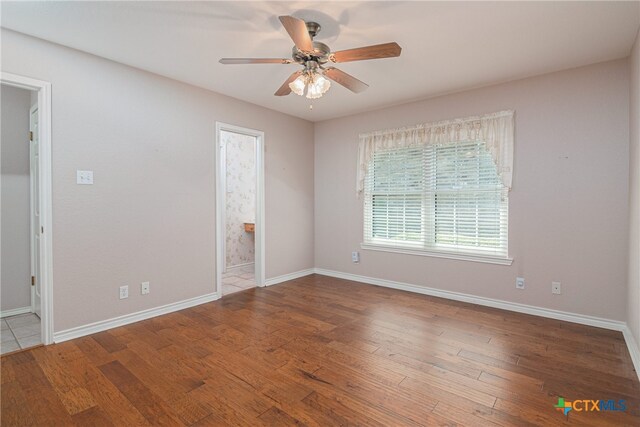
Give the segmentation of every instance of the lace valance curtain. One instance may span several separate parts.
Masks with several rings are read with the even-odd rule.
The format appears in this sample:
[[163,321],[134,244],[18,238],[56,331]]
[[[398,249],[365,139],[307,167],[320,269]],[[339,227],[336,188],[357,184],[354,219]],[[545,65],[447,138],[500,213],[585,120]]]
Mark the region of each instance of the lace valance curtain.
[[508,110],[485,115],[435,122],[409,127],[372,132],[359,135],[358,165],[357,176],[357,191],[358,195],[362,194],[368,169],[375,152],[379,151],[412,147],[423,145],[446,144],[468,141],[484,141],[496,165],[499,174],[505,187],[511,189],[513,163],[514,129],[514,111]]

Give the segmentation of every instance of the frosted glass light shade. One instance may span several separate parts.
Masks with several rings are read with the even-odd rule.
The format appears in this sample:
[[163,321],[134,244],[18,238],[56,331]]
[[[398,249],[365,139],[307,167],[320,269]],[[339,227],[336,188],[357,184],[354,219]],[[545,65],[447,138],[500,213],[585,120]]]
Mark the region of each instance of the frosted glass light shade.
[[305,75],[299,75],[293,82],[289,83],[289,86],[294,93],[300,96],[303,96],[306,84],[306,80],[307,80]]
[[313,81],[308,84],[306,97],[310,99],[316,99],[321,97],[325,93],[329,90],[331,84],[329,80],[323,76],[318,74],[314,74]]
[[317,72],[302,74],[289,84],[289,86],[292,92],[300,96],[304,96],[306,94],[307,99],[316,99],[320,97],[329,90],[331,84],[329,80]]

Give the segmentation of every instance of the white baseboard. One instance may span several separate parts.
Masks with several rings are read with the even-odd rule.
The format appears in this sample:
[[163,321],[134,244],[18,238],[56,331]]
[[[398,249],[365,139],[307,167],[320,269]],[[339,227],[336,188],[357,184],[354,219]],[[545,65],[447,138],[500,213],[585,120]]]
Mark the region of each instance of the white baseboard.
[[379,286],[407,291],[427,295],[506,310],[576,323],[619,331],[623,331],[627,326],[625,322],[545,308],[500,300],[476,296],[469,294],[449,291],[387,280],[316,268],[314,273]]
[[57,332],[54,332],[53,341],[57,343],[92,334],[154,317],[192,307],[219,299],[218,293],[213,293],[145,310],[89,324]]
[[[103,331],[165,314],[184,309],[216,300],[220,298],[220,294],[217,292],[202,296],[174,303],[121,316],[61,331],[54,333],[53,342],[58,343]],[[267,279],[265,285],[268,286],[309,275],[314,273],[314,269],[308,269],[279,276],[273,278]]]
[[640,381],[640,350],[626,322],[573,313],[488,298],[427,287],[351,274],[318,268],[313,270],[317,274],[384,287],[396,289],[453,300],[465,302],[516,312],[575,323],[622,332],[637,375]]
[[251,265],[255,265],[255,263],[253,262],[248,262],[250,263],[246,263],[230,266],[226,266],[225,268],[225,272],[233,271],[237,269],[242,269],[240,268],[246,267]]
[[32,312],[31,311],[31,306],[26,306],[28,307],[23,307],[9,310],[5,310],[0,312],[0,318],[1,318],[18,315],[28,313]]
[[622,332],[634,366],[640,380],[640,349],[637,342],[635,340],[631,331],[626,325]]
[[[618,331],[622,332],[637,374],[640,380],[640,350],[630,330],[625,322],[545,308],[466,294],[404,283],[318,268],[311,268],[267,279],[264,285],[269,286],[313,274],[318,274],[368,284],[470,303],[516,312]],[[165,314],[217,300],[221,297],[217,292],[178,302],[77,327],[54,333],[54,342],[57,343],[84,336]],[[1,312],[2,317],[30,312],[30,307]]]
[[301,270],[299,271],[283,275],[267,279],[265,282],[265,286],[269,286],[273,285],[287,281],[292,280],[309,275],[314,274],[315,269],[311,268],[309,269]]

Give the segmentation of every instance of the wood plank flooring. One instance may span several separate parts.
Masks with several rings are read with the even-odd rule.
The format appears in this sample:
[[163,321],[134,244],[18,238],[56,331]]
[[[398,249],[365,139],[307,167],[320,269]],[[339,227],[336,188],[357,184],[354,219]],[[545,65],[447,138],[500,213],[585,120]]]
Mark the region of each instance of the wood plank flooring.
[[[445,425],[571,425],[602,426],[640,425],[640,386],[621,333],[351,282],[316,274],[268,288],[253,289],[229,295],[222,300],[63,343],[5,356],[1,360],[1,426],[120,426],[169,425],[208,426],[300,425],[319,426],[344,425],[390,426]],[[625,400],[627,411],[569,412],[568,418],[553,408],[559,397],[572,400]]]

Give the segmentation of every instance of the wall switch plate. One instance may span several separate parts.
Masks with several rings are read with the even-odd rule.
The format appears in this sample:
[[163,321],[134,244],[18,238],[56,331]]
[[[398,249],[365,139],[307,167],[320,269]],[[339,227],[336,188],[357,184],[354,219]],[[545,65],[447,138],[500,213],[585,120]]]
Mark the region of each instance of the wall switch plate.
[[121,286],[119,289],[119,297],[120,299],[124,299],[128,298],[128,285],[124,285],[126,286]]
[[525,289],[525,279],[521,277],[517,277],[516,280],[516,288],[519,289]]
[[561,282],[552,282],[552,294],[558,294],[558,295],[562,293],[561,290]]
[[360,259],[359,252],[355,251],[353,251],[352,254],[352,262],[355,263],[359,263]]
[[144,295],[149,294],[150,292],[150,282],[142,282],[141,285],[141,294]]
[[93,183],[93,171],[85,171],[77,170],[77,184],[82,185],[92,185]]

